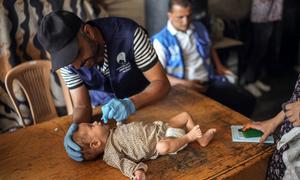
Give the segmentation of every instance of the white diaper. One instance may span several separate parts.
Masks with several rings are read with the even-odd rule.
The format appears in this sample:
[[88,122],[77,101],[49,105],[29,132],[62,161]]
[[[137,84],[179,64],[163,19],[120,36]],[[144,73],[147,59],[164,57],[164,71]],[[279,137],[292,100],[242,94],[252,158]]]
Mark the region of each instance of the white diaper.
[[[166,137],[173,137],[177,138],[182,136],[186,134],[185,130],[178,128],[168,127],[165,134]],[[177,154],[177,152],[183,149],[188,145],[186,143],[184,146],[179,149],[176,152],[172,153],[168,153],[172,155]]]

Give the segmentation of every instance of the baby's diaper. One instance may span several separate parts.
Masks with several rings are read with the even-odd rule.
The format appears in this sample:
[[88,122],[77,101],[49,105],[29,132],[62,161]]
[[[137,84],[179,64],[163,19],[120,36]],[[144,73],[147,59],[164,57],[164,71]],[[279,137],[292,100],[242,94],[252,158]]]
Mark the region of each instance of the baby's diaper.
[[[186,134],[185,130],[178,128],[168,127],[165,134],[166,137],[173,137],[177,138],[182,136]],[[188,145],[186,143],[184,146],[179,149],[176,152],[172,153],[168,153],[172,155],[174,154],[177,154],[177,152],[183,149]]]

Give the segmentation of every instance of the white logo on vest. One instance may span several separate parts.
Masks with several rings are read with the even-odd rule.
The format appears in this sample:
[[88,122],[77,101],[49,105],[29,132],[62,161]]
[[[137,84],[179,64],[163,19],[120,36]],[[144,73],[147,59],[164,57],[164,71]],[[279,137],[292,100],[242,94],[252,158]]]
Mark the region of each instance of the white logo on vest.
[[118,54],[117,58],[117,62],[120,64],[125,64],[126,62],[126,54],[123,52],[122,52]]
[[126,54],[124,52],[120,52],[117,57],[117,61],[120,66],[120,67],[117,68],[117,71],[124,73],[130,70],[131,68],[131,67],[130,63],[126,61]]

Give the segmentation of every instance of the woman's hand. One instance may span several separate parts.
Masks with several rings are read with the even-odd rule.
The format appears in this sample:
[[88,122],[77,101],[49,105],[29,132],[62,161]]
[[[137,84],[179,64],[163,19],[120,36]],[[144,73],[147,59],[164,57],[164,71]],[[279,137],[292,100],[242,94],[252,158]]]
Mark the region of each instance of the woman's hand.
[[218,75],[223,75],[224,76],[230,72],[232,73],[228,68],[221,64],[220,64],[216,66],[216,71]]
[[300,126],[300,101],[296,101],[296,102],[288,104],[285,107],[285,114],[288,119],[293,125],[294,127],[299,126]]
[[260,143],[262,143],[266,140],[268,136],[274,132],[277,126],[277,125],[274,121],[274,119],[269,119],[271,120],[268,120],[260,122],[255,122],[249,123],[245,125],[244,124],[243,131],[245,131],[251,128],[259,130],[263,132],[264,133],[262,137],[260,139]]

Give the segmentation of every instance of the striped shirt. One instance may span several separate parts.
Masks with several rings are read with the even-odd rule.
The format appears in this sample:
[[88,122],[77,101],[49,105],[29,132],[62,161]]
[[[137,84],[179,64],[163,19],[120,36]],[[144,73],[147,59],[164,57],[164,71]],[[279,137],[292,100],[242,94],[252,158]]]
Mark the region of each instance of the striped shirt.
[[[157,61],[157,57],[154,49],[150,42],[148,35],[145,32],[142,28],[138,27],[135,32],[134,35],[133,46],[135,61],[137,65],[138,68],[143,72],[147,71],[148,70],[155,65]],[[79,75],[69,69],[68,66],[64,66],[66,67],[60,68],[60,70],[61,74],[66,84],[69,89],[74,89],[82,85],[83,81],[81,80]],[[101,73],[105,76],[109,76],[108,60],[107,53],[107,47],[105,44],[104,49],[104,62],[102,66],[97,65],[97,69],[101,71]]]

